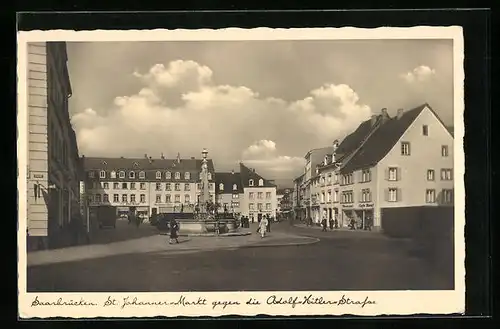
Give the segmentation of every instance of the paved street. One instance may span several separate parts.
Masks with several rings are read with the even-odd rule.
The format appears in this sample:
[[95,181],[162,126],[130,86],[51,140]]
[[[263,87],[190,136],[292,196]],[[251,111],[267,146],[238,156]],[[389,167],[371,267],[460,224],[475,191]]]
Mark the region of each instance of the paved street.
[[412,246],[406,241],[390,239],[380,234],[372,232],[322,232],[316,229],[292,227],[286,222],[272,225],[273,232],[288,233],[317,237],[322,241],[311,245],[247,248],[201,252],[181,253],[152,252],[121,255],[63,263],[28,267],[28,291],[33,292],[52,291],[95,292],[112,291],[119,292],[142,291],[188,291],[255,290],[374,290],[453,289],[452,281],[434,270],[423,260],[411,253]]

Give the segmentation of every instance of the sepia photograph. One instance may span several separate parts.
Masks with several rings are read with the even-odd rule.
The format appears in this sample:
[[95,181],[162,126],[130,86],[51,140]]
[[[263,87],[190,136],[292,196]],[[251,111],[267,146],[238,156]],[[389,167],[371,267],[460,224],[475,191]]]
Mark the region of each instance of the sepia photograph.
[[[429,28],[419,35],[419,28],[399,29],[398,37],[391,36],[391,30],[333,29],[299,38],[284,30],[274,35],[271,29],[251,34],[252,30],[189,32],[184,40],[181,33],[136,32],[152,38],[125,37],[104,32],[27,32],[20,43],[18,125],[22,147],[18,149],[20,184],[19,246],[20,293],[26,295],[26,314],[34,312],[40,317],[73,306],[67,311],[96,316],[106,311],[76,310],[76,304],[101,308],[101,300],[120,311],[162,307],[150,314],[209,314],[213,309],[231,314],[342,314],[331,305],[356,306],[365,312],[388,313],[387,309],[369,311],[370,306],[382,308],[384,292],[411,301],[411,293],[447,293],[458,298],[458,311],[463,306],[464,270],[463,107],[463,42],[460,28]],[[166,305],[190,305],[189,310],[170,310]],[[196,306],[207,304],[209,309],[196,311]],[[238,309],[263,304],[252,311]],[[167,295],[170,301],[152,301]],[[212,296],[226,296],[212,303]],[[308,305],[322,310],[301,309]]]

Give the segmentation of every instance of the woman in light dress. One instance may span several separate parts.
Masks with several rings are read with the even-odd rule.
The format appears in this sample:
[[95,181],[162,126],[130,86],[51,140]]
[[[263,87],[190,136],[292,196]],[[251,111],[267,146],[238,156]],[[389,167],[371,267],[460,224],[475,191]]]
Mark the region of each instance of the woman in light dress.
[[268,223],[268,219],[264,216],[263,216],[259,224],[259,231],[261,235],[261,238],[264,238],[266,233]]

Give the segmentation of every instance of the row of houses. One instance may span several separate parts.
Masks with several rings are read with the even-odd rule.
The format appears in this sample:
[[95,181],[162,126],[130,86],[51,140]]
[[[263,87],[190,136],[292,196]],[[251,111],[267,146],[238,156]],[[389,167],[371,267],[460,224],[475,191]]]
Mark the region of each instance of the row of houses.
[[323,218],[336,220],[340,227],[346,227],[354,220],[358,227],[363,227],[368,223],[376,229],[381,229],[384,210],[394,208],[416,209],[416,207],[449,207],[454,205],[453,135],[427,103],[405,112],[402,108],[392,117],[388,114],[387,109],[363,122],[340,142],[335,140],[332,146],[310,150],[305,156],[306,162],[303,174],[295,179],[292,195],[295,216],[301,219],[310,219],[319,224]]

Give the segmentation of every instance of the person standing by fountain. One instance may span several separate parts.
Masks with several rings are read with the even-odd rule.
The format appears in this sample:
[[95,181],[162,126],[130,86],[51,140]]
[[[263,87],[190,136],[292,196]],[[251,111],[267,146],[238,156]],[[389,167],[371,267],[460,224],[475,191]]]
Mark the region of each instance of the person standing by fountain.
[[269,222],[266,217],[263,217],[260,222],[259,225],[259,231],[262,239],[263,237],[264,239],[266,232]]
[[271,224],[272,220],[270,218],[269,214],[266,214],[266,219],[268,222],[266,229],[269,234],[271,231]]
[[172,218],[169,223],[170,235],[169,244],[173,244],[175,240],[176,245],[177,244],[179,243],[178,238],[178,232],[179,226],[177,222],[176,222],[174,218]]

